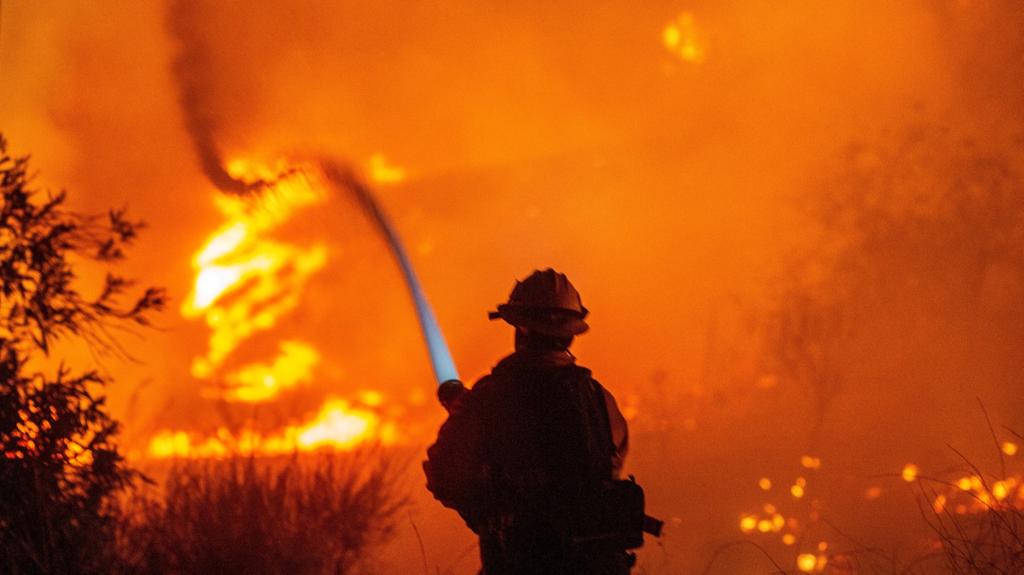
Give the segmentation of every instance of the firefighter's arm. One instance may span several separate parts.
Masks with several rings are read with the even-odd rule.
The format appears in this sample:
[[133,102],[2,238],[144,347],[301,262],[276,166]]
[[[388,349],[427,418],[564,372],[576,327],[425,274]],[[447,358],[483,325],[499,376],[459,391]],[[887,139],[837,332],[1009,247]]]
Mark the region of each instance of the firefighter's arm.
[[628,451],[629,443],[628,425],[624,416],[621,412],[613,395],[606,389],[602,387],[607,413],[610,426],[613,444],[615,448],[612,458],[612,467],[613,477],[618,478],[624,465],[626,455]]
[[483,443],[486,429],[480,395],[471,391],[466,393],[452,407],[448,418],[439,431],[437,440],[427,451],[428,458],[424,463],[428,489],[443,505],[457,510],[471,528],[476,530],[478,521],[486,511],[488,476],[483,454]]

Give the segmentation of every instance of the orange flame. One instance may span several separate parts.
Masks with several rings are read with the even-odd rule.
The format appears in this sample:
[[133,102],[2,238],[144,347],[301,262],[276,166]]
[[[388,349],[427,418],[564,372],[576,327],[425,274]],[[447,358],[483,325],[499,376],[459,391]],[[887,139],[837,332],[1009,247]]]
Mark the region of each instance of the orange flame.
[[[255,197],[215,195],[215,204],[226,220],[192,258],[196,273],[193,288],[180,309],[186,319],[202,319],[211,331],[206,352],[192,360],[191,374],[199,380],[216,380],[218,386],[203,393],[229,402],[260,403],[274,401],[281,392],[312,382],[322,354],[310,343],[296,339],[280,341],[275,357],[240,365],[227,361],[245,340],[260,332],[272,330],[281,318],[299,306],[302,292],[310,277],[326,265],[327,251],[323,242],[305,246],[287,242],[274,236],[275,231],[301,211],[325,202],[328,197],[315,170],[283,166],[271,168],[239,160],[228,165],[229,174],[242,180],[272,182]],[[355,407],[340,397],[328,397],[314,417],[271,433],[261,433],[248,428],[233,431],[221,426],[211,436],[184,430],[165,429],[150,439],[146,452],[152,457],[223,457],[236,454],[272,455],[323,449],[346,450],[372,437],[384,444],[395,443],[398,435],[394,424],[383,422],[378,411],[384,400],[378,391],[361,390]],[[379,153],[370,159],[371,178],[382,183],[396,183],[406,178],[404,169],[390,164]]]
[[280,351],[272,364],[258,363],[249,364],[228,375],[226,381],[229,387],[222,395],[230,401],[239,401],[251,403],[266,401],[274,397],[280,390],[292,388],[302,383],[307,383],[312,379],[313,371],[320,358],[319,353],[311,346],[300,341],[285,341],[280,344]]
[[376,437],[384,445],[396,443],[397,431],[393,424],[384,423],[376,413],[352,406],[342,398],[330,397],[313,418],[299,425],[290,425],[276,433],[265,436],[247,429],[235,434],[223,427],[219,428],[214,436],[204,438],[189,432],[178,430],[166,430],[156,435],[150,440],[147,451],[150,456],[158,458],[183,457],[210,457],[215,458],[238,454],[276,455],[325,449],[347,450],[363,442],[369,437]]
[[[306,173],[297,172],[277,181],[257,198],[217,195],[214,202],[228,221],[206,242],[193,259],[196,276],[193,288],[182,307],[184,318],[203,318],[211,332],[206,354],[193,360],[191,372],[198,379],[209,379],[216,375],[224,362],[242,342],[256,333],[273,328],[281,317],[298,306],[302,289],[312,274],[326,264],[326,249],[323,243],[305,247],[270,239],[269,233],[292,217],[296,211],[326,201],[326,195]],[[302,341],[282,343],[279,354],[272,364],[252,364],[224,377],[232,387],[223,395],[233,401],[263,401],[274,397],[280,389],[293,386],[310,378],[310,371],[319,358],[314,349]]]

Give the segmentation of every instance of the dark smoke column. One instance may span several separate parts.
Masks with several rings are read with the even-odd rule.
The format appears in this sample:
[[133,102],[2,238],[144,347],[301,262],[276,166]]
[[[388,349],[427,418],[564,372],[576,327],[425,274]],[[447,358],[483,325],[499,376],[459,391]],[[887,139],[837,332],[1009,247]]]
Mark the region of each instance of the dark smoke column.
[[171,0],[168,5],[167,24],[168,30],[178,45],[178,53],[172,64],[171,68],[184,118],[185,127],[190,136],[199,157],[201,168],[213,185],[223,192],[238,194],[246,193],[265,186],[264,181],[248,182],[233,177],[225,170],[223,160],[215,142],[217,127],[209,97],[213,90],[215,74],[208,57],[208,49],[201,38],[199,22],[201,17],[197,0]]

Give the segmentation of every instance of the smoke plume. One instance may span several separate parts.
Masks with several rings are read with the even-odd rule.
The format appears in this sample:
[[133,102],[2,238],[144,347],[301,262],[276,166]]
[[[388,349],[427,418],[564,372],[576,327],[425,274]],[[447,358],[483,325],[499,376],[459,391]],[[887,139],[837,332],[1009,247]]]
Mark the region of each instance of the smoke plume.
[[258,187],[259,183],[247,182],[234,177],[226,170],[224,160],[217,143],[218,130],[221,119],[218,114],[218,107],[213,100],[217,78],[209,57],[211,50],[206,39],[200,32],[203,15],[199,9],[203,3],[199,0],[170,0],[167,9],[167,28],[176,45],[176,51],[171,67],[185,128],[193,143],[202,170],[209,180],[221,191],[235,194],[244,193]]

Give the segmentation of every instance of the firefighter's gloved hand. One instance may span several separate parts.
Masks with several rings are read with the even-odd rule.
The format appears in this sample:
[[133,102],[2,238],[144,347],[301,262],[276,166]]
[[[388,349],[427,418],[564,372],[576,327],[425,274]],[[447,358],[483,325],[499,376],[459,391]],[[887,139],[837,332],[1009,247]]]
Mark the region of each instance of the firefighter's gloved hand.
[[449,380],[442,383],[438,388],[437,392],[438,398],[443,407],[449,412],[451,412],[452,407],[463,394],[467,391],[463,383],[458,380]]

